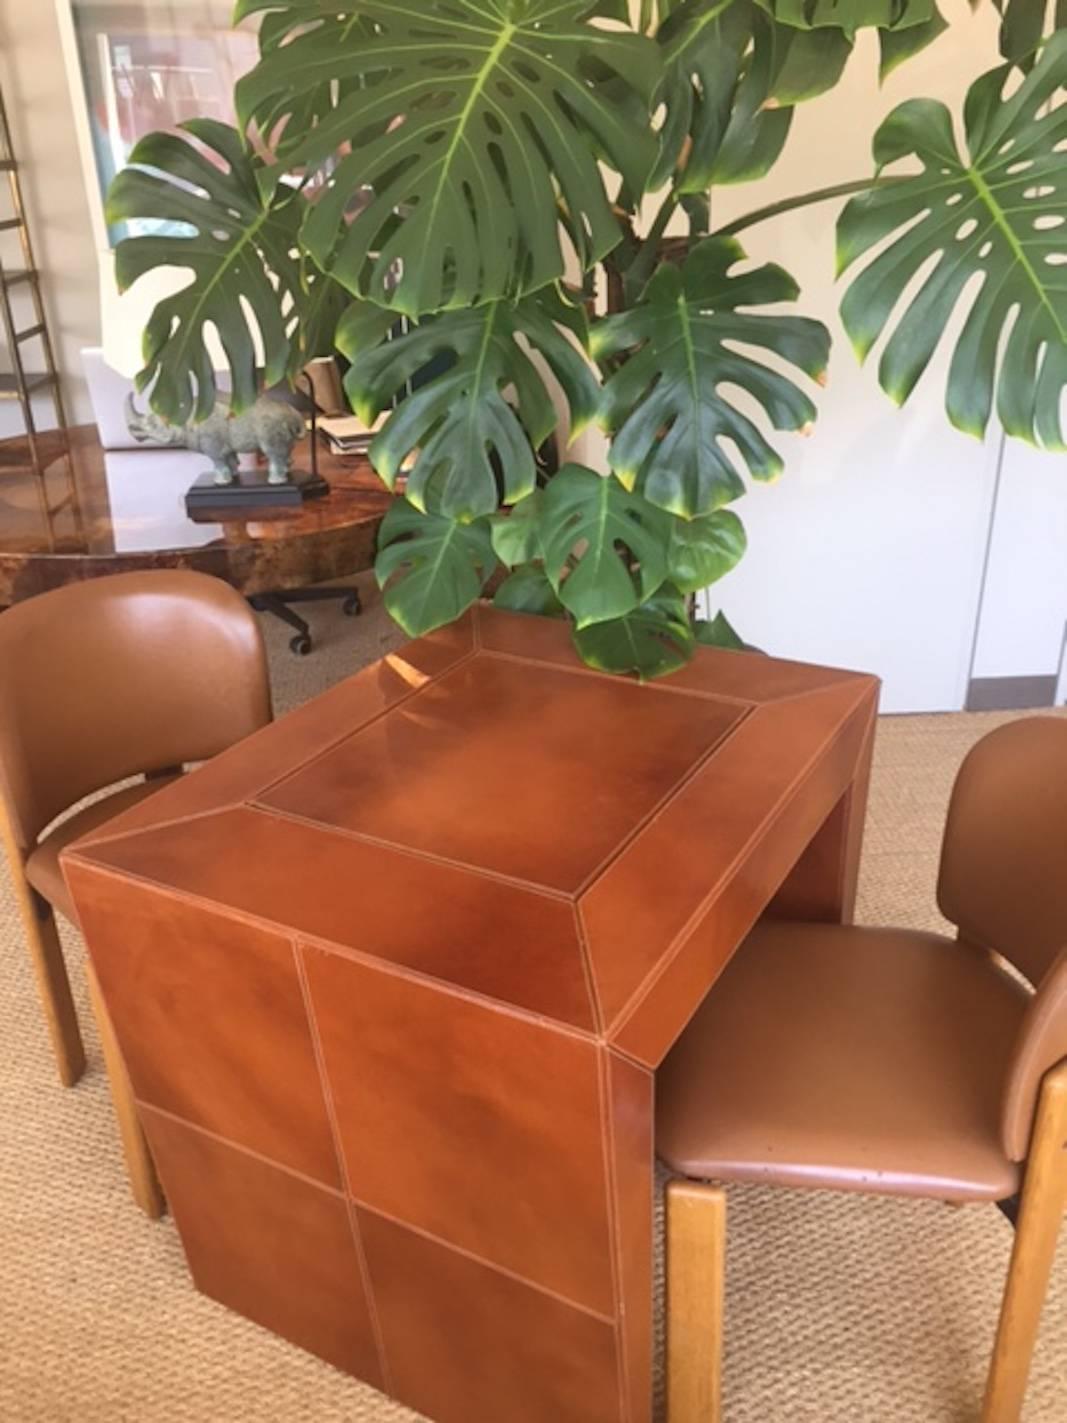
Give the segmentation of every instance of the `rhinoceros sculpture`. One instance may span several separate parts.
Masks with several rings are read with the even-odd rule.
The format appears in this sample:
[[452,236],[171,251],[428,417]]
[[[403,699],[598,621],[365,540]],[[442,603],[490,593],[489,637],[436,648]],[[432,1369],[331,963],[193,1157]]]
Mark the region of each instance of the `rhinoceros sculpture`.
[[225,404],[218,404],[212,414],[203,422],[180,426],[170,424],[152,412],[140,413],[131,394],[127,399],[126,418],[131,436],[140,443],[186,448],[206,455],[212,461],[216,486],[234,485],[238,478],[238,455],[261,452],[269,462],[268,482],[275,485],[287,483],[291,474],[293,446],[305,435],[305,419],[290,406],[280,401],[263,397],[241,415],[232,415]]

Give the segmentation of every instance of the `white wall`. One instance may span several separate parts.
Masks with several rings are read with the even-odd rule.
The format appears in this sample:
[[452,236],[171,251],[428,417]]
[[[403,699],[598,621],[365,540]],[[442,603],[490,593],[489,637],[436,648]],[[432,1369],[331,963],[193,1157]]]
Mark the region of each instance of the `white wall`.
[[[903,411],[897,411],[876,383],[876,357],[864,370],[858,366],[836,312],[841,290],[833,282],[834,222],[841,203],[827,203],[753,228],[740,238],[753,258],[781,261],[802,283],[801,309],[829,323],[835,340],[829,387],[819,398],[821,417],[810,439],[782,438],[788,471],[777,487],[757,489],[739,508],[750,531],[751,553],[741,568],[712,592],[748,639],[774,652],[873,670],[885,679],[884,707],[889,710],[942,710],[965,704],[996,468],[997,438],[983,445],[950,429],[943,408],[943,357]],[[893,106],[912,95],[930,95],[958,105],[972,79],[996,62],[995,17],[991,7],[973,17],[965,0],[956,0],[951,8],[954,29],[878,88],[875,43],[866,35],[839,89],[799,110],[785,156],[768,180],[725,191],[715,205],[719,223],[795,193],[867,175],[871,170],[870,141],[879,121]]]
[[[75,128],[75,122],[55,11],[50,0],[0,0],[0,82],[3,86],[17,153],[23,164],[22,179],[49,318],[72,420],[89,421],[91,414],[78,354],[84,346],[100,344],[99,270]],[[0,437],[21,427],[15,408],[0,405]]]
[[[1045,455],[1015,441],[1006,443],[998,488],[975,654],[974,675],[980,678],[1014,678],[1058,675],[1062,670],[1067,624],[1067,455]],[[1067,698],[1067,686],[1059,699]]]

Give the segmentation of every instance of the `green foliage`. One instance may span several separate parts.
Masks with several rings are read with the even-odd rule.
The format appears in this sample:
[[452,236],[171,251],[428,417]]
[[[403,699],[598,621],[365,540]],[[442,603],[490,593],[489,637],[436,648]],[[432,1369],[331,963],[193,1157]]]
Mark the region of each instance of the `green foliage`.
[[[290,42],[265,50],[259,66],[237,86],[240,119],[266,129],[285,123],[285,160],[294,169],[331,165],[330,183],[307,216],[302,238],[315,259],[353,292],[415,315],[521,295],[564,276],[565,258],[557,194],[569,213],[568,230],[584,267],[602,259],[622,237],[596,160],[603,155],[635,191],[641,191],[657,155],[648,106],[660,73],[655,45],[640,36],[595,28],[588,20],[589,0],[524,0],[524,4],[482,4],[475,0],[360,0],[352,12],[372,25],[371,35],[341,27],[333,14],[309,28],[303,6],[291,14]],[[307,130],[298,122],[308,93],[336,83],[346,87],[344,96]],[[345,214],[362,194],[359,211],[349,224]]]
[[[712,232],[715,191],[766,175],[782,155],[797,108],[838,84],[862,30],[877,32],[883,76],[936,41],[947,25],[935,0],[497,0],[238,0],[236,18],[259,25],[260,61],[238,87],[239,131],[205,119],[143,141],[111,192],[108,217],[135,227],[115,259],[123,288],[159,267],[182,268],[188,284],[158,305],[145,332],[144,385],[156,410],[176,422],[207,414],[215,400],[213,333],[230,368],[234,407],[338,348],[350,362],[345,389],[365,421],[388,413],[370,456],[387,487],[401,491],[382,529],[378,574],[391,614],[413,636],[450,622],[492,586],[498,606],[569,620],[579,654],[593,667],[649,679],[678,670],[699,646],[742,647],[725,614],[693,624],[691,596],[728,575],[746,552],[745,529],[730,505],[752,480],[775,480],[784,469],[773,433],[808,429],[830,352],[826,328],[796,312],[797,284],[781,267],[749,264],[734,234],[804,204],[855,193],[839,223],[839,264],[851,277],[842,316],[862,358],[881,345],[880,381],[897,401],[907,400],[941,340],[953,341],[946,403],[956,425],[982,434],[995,410],[1009,434],[1058,449],[1065,444],[1058,414],[1067,371],[1067,109],[1054,106],[1067,80],[1067,0],[996,0],[1003,65],[974,85],[960,126],[934,101],[903,104],[878,131],[873,174],[774,205]],[[596,419],[609,436],[608,475],[575,463],[555,471],[549,451]]]
[[465,525],[437,516],[422,514],[406,501],[398,500],[391,508],[381,528],[377,578],[390,614],[410,636],[420,636],[454,620],[476,601],[496,562],[486,521]]
[[693,249],[682,269],[666,264],[654,275],[641,302],[628,311],[602,321],[593,329],[592,352],[601,362],[625,352],[627,360],[605,380],[601,410],[602,425],[613,437],[610,465],[628,489],[637,489],[650,503],[688,519],[706,514],[744,494],[745,485],[722,441],[731,440],[752,477],[771,481],[781,474],[784,464],[755,423],[733,402],[724,387],[738,387],[754,398],[777,430],[800,430],[812,423],[818,413],[811,398],[774,367],[740,349],[741,345],[778,356],[817,381],[824,377],[829,356],[830,336],[821,323],[794,316],[762,314],[750,309],[792,301],[799,294],[795,281],[776,265],[737,271],[745,253],[733,239],[709,238]]
[[554,287],[516,304],[501,301],[425,319],[406,333],[387,339],[393,324],[388,312],[368,304],[356,304],[342,321],[337,338],[338,349],[353,362],[345,386],[355,409],[370,424],[416,376],[442,366],[401,402],[371,446],[371,461],[391,489],[407,457],[419,452],[407,486],[407,498],[421,510],[467,521],[522,499],[532,491],[537,473],[533,450],[547,440],[557,426],[557,415],[543,378],[527,350],[538,351],[557,379],[568,401],[575,436],[594,418],[599,391],[588,364],[558,324],[577,319],[584,329],[584,316],[570,309]]
[[935,0],[755,0],[782,23],[806,28],[841,27],[851,34],[864,27],[893,30],[928,23],[936,11]]
[[721,510],[690,521],[676,518],[671,521],[667,556],[669,580],[683,593],[697,593],[718,581],[737,566],[747,550],[747,536],[741,520],[731,510]]
[[212,359],[204,337],[209,324],[217,328],[234,376],[234,401],[239,407],[253,403],[257,393],[255,344],[244,302],[260,328],[267,355],[264,379],[269,385],[281,381],[288,371],[293,323],[282,314],[281,297],[297,298],[302,273],[292,254],[300,215],[300,199],[289,191],[284,202],[269,203],[259,194],[254,167],[234,129],[204,118],[183,125],[179,134],[151,134],[134,147],[129,166],[118,175],[108,197],[108,222],[152,219],[180,225],[180,236],[136,236],[120,243],[116,255],[116,281],[124,291],[145,273],[167,264],[187,270],[191,279],[182,290],[157,304],[143,337],[145,367],[138,380],[141,389],[153,381],[152,408],[175,424],[208,417],[214,407],[216,390]]
[[1005,58],[1025,68],[1031,67],[1036,52],[1050,29],[1059,29],[1067,25],[1067,3],[1063,0],[992,0],[1001,17],[1000,51]]
[[574,464],[566,466],[549,482],[539,522],[541,548],[548,577],[565,607],[573,616],[579,628],[630,613],[659,588],[667,574],[668,528],[666,518],[640,497],[628,491],[615,479]]
[[565,616],[565,610],[545,572],[543,566],[538,564],[528,564],[514,570],[500,586],[495,594],[494,601],[497,606],[512,611],[559,618]]
[[698,645],[736,651],[745,650],[745,643],[721,611],[713,620],[696,622],[694,626],[695,639]]
[[575,630],[575,643],[584,660],[595,669],[620,675],[635,674],[644,681],[665,677],[679,670],[691,659],[695,646],[695,638],[684,600],[680,593],[668,585],[629,615]]
[[[861,359],[888,332],[878,371],[882,387],[899,404],[904,403],[925,371],[957,306],[969,308],[948,369],[947,410],[954,426],[979,436],[985,434],[994,405],[1006,432],[1049,448],[1064,449],[1059,400],[1067,381],[1067,205],[1062,147],[1067,141],[1067,107],[1045,107],[1067,81],[1067,34],[1059,34],[1047,44],[1033,72],[1012,93],[1006,87],[1010,71],[1001,68],[982,77],[970,90],[965,110],[966,152],[960,150],[949,111],[939,102],[914,100],[897,107],[876,134],[874,156],[880,170],[902,159],[918,159],[922,171],[854,199],[844,211],[838,229],[838,266],[842,272],[873,250],[877,253],[852,282],[841,309],[845,325]],[[921,273],[919,289],[909,289]]]

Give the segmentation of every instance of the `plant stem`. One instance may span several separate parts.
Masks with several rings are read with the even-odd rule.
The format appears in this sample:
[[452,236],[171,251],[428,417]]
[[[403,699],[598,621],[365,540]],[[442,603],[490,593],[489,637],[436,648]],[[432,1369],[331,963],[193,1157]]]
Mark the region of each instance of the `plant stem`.
[[643,241],[637,257],[623,273],[628,301],[636,300],[644,288],[660,256],[660,246],[667,228],[679,205],[679,196],[672,190],[665,199],[647,236]]
[[888,176],[877,176],[848,182],[776,202],[739,218],[714,231],[713,235],[717,237],[732,236],[752,226],[775,217],[803,207],[841,197],[853,195],[906,180],[906,176]]

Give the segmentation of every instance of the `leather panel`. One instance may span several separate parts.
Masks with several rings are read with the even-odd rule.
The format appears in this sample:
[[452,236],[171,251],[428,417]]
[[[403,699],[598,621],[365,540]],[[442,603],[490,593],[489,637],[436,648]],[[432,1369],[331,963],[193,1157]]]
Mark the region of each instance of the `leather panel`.
[[[747,890],[753,858],[775,834],[782,804],[804,787],[808,838],[825,819],[849,782],[861,738],[853,728],[842,744],[842,724],[855,727],[857,699],[864,728],[871,689],[852,685],[789,702],[773,704],[755,711],[597,881],[580,902],[596,985],[607,1024],[615,1023],[679,938],[690,931],[695,917],[713,913],[718,900],[735,886],[753,903],[749,927],[770,897],[808,841],[797,835],[779,850],[780,876],[769,883],[761,875],[754,895]],[[687,1002],[674,1031],[680,1030],[693,1006]]]
[[146,1130],[197,1288],[212,1298],[375,1387],[383,1388],[384,1380],[348,1208],[343,1198],[251,1157],[149,1109],[143,1113]]
[[615,1334],[612,1325],[368,1211],[357,1211],[375,1295],[394,1396],[437,1423],[620,1423],[621,1414]]
[[130,834],[159,824],[242,804],[360,726],[367,724],[472,653],[474,646],[473,623],[469,617],[416,641],[343,682],[212,759],[210,775],[194,772],[153,806],[136,807],[107,827],[107,836]]
[[157,894],[151,889],[71,863],[68,871],[86,938],[138,1101],[160,1108],[336,1189],[340,1183],[339,1169],[291,940],[225,917],[202,906]]
[[[572,895],[744,715],[743,707],[709,701],[695,709],[688,699],[628,682],[482,657],[455,670],[262,797],[263,806]],[[626,727],[626,735],[612,735],[613,727]]]
[[256,810],[238,809],[202,819],[194,827],[179,824],[96,846],[93,859],[127,873],[154,878],[183,891],[356,951],[593,1032],[595,1020],[571,903],[530,891]]
[[624,1381],[633,1417],[640,1417],[642,1408],[647,1408],[653,1385],[653,1262],[649,1244],[654,1232],[654,1079],[651,1073],[612,1053],[607,1055],[607,1087],[610,1103],[611,1132],[610,1143],[616,1202],[620,1280],[619,1326],[624,1340]]
[[609,1317],[614,1309],[597,1045],[552,1028],[314,949],[303,951],[352,1194],[359,1200]]

